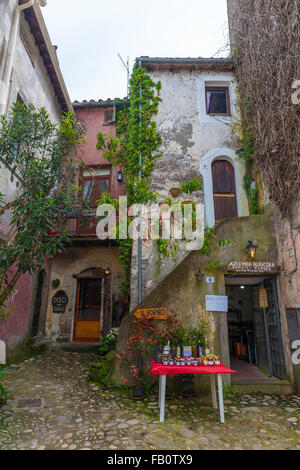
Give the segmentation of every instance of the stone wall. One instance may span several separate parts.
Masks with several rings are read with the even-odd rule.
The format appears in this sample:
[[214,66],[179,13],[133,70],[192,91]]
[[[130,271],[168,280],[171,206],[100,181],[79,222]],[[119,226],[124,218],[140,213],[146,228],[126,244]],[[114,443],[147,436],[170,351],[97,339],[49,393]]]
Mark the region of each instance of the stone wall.
[[[235,114],[236,87],[233,74],[229,72],[216,72],[182,71],[178,72],[164,70],[149,73],[152,79],[156,82],[160,79],[162,85],[161,92],[162,101],[159,105],[158,113],[155,118],[158,130],[162,138],[161,157],[156,161],[154,169],[151,175],[151,189],[159,194],[160,202],[170,197],[169,190],[182,184],[195,177],[203,178],[203,190],[174,200],[192,200],[197,203],[205,204],[205,225],[214,226],[214,213],[211,177],[211,164],[215,158],[224,158],[231,162],[235,170],[239,216],[247,216],[249,212],[247,197],[243,188],[244,167],[236,155],[232,137],[231,118],[227,116],[211,116],[206,114],[205,88],[206,84],[217,86],[228,86],[230,98],[231,113]],[[143,241],[142,279],[143,289],[143,296],[147,295],[190,253],[186,249],[184,244],[180,243],[178,255],[174,258],[165,259],[157,253],[155,245],[150,241]],[[131,309],[137,305],[138,270],[137,243],[134,243],[133,250],[131,280]]]
[[[225,275],[228,274],[227,267],[231,260],[249,260],[246,250],[248,240],[255,240],[258,247],[255,261],[271,261],[277,263],[277,253],[275,241],[275,222],[271,212],[267,211],[264,215],[251,216],[224,220],[216,225],[216,238],[227,237],[231,242],[226,248],[216,252],[212,252],[211,256],[200,256],[198,251],[193,251],[155,288],[144,299],[140,307],[165,307],[169,313],[173,309],[179,316],[180,320],[185,327],[197,327],[200,320],[205,320],[209,326],[209,337],[210,348],[215,354],[219,354],[223,363],[229,367],[229,355],[227,317],[227,313],[210,312],[206,310],[205,295],[225,295]],[[117,346],[117,352],[121,352],[132,331],[134,317],[132,313],[123,320]],[[291,378],[291,362],[287,354],[288,345],[286,339],[285,330],[283,325],[283,336],[285,353],[287,357],[288,374]],[[208,271],[207,264],[214,259],[220,264],[217,272]],[[124,376],[124,371],[116,361],[114,379],[117,383],[118,377]],[[205,283],[205,276],[215,276],[215,284],[209,284]],[[200,282],[195,278],[199,268],[204,275],[204,281]],[[224,380],[229,384],[229,377]]]
[[[119,286],[122,280],[124,274],[119,259],[119,252],[117,247],[99,247],[76,247],[67,249],[66,253],[62,253],[53,258],[51,264],[51,272],[49,282],[49,290],[48,294],[45,335],[54,339],[62,338],[68,341],[72,340],[73,325],[75,306],[76,284],[76,277],[82,272],[90,268],[101,268],[105,269],[109,267],[111,271],[113,285],[112,288],[113,296],[119,293]],[[68,302],[66,310],[64,314],[53,314],[52,298],[57,290],[64,290],[68,297]],[[58,288],[52,287],[52,281],[56,279],[60,280],[60,284]]]
[[[16,48],[9,92],[8,108],[17,100],[18,96],[26,103],[32,103],[38,108],[44,106],[48,112],[51,120],[58,123],[63,111],[58,101],[52,84],[40,54],[36,41],[22,12],[20,24],[20,33],[17,38]],[[34,278],[27,274],[19,280],[10,302],[12,309],[9,319],[6,323],[0,322],[0,338],[6,341],[9,353],[11,353],[30,336],[34,299],[32,289],[34,285]],[[8,47],[15,10],[19,2],[15,0],[0,1],[0,80],[3,80],[7,59]],[[1,163],[0,174],[0,192],[6,195],[6,201],[14,200],[17,191],[16,182],[11,182],[10,173]],[[8,229],[9,213],[5,213],[1,218],[0,235],[4,237]]]

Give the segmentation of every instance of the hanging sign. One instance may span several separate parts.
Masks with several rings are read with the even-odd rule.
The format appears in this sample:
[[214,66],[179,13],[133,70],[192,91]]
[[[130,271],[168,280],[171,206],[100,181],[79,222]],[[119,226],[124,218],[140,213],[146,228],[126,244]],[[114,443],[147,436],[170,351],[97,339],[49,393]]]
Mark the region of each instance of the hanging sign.
[[206,310],[212,312],[228,312],[228,297],[226,296],[210,295],[206,295]]
[[134,314],[136,318],[141,319],[142,317],[148,319],[162,320],[166,320],[167,318],[167,309],[165,308],[148,308],[146,309],[141,309],[137,310]]
[[227,269],[229,272],[250,273],[279,273],[280,269],[274,262],[270,261],[232,261],[228,264]]
[[259,302],[260,308],[268,308],[268,301],[267,290],[264,288],[260,288],[259,291]]
[[53,313],[56,313],[61,314],[65,313],[66,307],[68,303],[68,297],[64,290],[60,290],[55,293],[52,299]]

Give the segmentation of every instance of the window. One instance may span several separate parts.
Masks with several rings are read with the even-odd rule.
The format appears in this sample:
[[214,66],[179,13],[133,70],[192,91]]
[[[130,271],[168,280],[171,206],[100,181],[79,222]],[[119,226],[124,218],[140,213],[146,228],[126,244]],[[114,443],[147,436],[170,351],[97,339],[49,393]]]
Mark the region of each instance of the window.
[[97,202],[101,197],[102,194],[110,191],[110,177],[111,175],[110,168],[103,168],[93,169],[91,168],[83,171],[80,185],[82,188],[82,196],[85,202],[87,208],[85,211],[85,215],[80,218],[79,221],[78,231],[81,233],[95,233],[96,221],[96,214]]
[[206,113],[211,115],[215,115],[217,114],[222,115],[226,115],[230,114],[230,106],[229,91],[228,87],[205,87],[206,101]]
[[115,122],[115,114],[114,109],[109,109],[104,111],[104,125],[109,125]]

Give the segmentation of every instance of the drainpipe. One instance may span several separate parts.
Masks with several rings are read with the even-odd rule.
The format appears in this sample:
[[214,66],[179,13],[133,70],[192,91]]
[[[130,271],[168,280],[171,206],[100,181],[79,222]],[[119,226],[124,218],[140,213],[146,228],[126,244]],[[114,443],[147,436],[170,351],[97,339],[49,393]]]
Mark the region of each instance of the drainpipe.
[[[29,0],[27,3],[20,5],[16,8],[15,16],[13,22],[12,30],[9,45],[8,57],[4,79],[3,81],[0,81],[0,115],[2,115],[6,112],[6,108],[8,99],[9,84],[11,76],[13,65],[16,46],[17,39],[19,28],[20,18],[21,12],[33,6],[34,6],[36,0]],[[47,5],[45,0],[39,0],[39,5],[43,6]]]
[[[138,249],[138,303],[140,304],[142,301],[142,222],[141,211],[140,209],[139,220],[139,226]],[[140,99],[139,109],[140,113],[140,138],[141,138],[142,116],[142,86],[140,85],[139,95]],[[141,182],[142,174],[142,159],[141,142],[140,142],[139,165],[139,182]],[[139,61],[139,66],[141,69],[141,61]]]

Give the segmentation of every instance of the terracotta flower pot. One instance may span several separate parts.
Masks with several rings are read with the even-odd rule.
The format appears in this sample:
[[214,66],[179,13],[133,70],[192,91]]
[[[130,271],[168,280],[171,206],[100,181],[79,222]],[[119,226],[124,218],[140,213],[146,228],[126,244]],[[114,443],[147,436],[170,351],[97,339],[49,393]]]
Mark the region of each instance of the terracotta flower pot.
[[170,191],[169,191],[172,197],[176,198],[178,197],[180,193],[180,189],[178,188],[171,188]]

